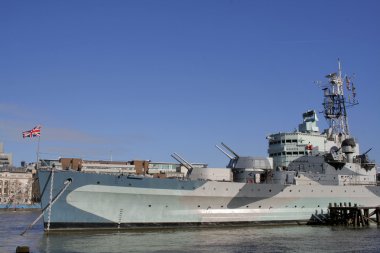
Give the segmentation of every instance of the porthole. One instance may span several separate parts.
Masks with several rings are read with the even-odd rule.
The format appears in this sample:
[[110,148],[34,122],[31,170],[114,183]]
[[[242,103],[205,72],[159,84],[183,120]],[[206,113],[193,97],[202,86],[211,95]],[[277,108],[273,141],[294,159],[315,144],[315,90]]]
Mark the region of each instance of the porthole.
[[97,180],[97,184],[100,184],[99,180],[98,182]]
[[296,205],[293,207],[297,208],[297,205]]
[[246,207],[247,208],[249,208],[248,204]]
[[200,208],[200,205],[198,205],[198,208]]
[[223,204],[221,207],[222,208],[224,208]]
[[289,190],[289,192],[292,192],[292,190]]
[[272,192],[271,188],[270,190],[269,188],[269,192]]
[[258,207],[261,208],[261,205]]
[[147,205],[150,207],[151,207],[151,205]]

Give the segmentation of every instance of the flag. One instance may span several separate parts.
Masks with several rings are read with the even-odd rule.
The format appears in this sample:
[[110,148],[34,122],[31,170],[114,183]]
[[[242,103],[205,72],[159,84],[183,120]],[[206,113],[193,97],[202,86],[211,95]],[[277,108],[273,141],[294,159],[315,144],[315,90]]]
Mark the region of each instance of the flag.
[[25,131],[22,133],[23,137],[24,138],[28,137],[30,138],[35,137],[39,137],[41,133],[41,125],[40,127],[39,125],[35,127],[31,130]]

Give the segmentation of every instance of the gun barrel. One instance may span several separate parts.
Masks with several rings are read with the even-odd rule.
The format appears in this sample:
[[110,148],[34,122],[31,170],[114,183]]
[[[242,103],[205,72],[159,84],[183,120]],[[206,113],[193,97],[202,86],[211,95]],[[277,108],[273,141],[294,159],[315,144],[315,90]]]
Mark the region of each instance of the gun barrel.
[[228,158],[233,159],[235,158],[230,155],[217,145],[214,146],[217,148],[224,154],[225,154]]
[[171,156],[181,164],[185,166],[187,169],[191,169],[194,167],[190,164],[192,163],[187,162],[186,160],[176,153],[173,153]]
[[232,154],[236,157],[234,158],[239,158],[240,156],[229,147],[225,144],[222,142],[221,145],[225,148]]
[[371,151],[373,149],[371,148],[369,149],[364,153],[362,154],[365,155]]

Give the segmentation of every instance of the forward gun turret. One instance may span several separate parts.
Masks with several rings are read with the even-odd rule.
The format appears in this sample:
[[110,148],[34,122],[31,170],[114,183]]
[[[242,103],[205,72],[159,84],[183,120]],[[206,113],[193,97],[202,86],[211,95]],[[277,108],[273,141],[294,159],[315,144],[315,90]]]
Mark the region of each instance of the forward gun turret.
[[226,168],[230,168],[233,174],[233,182],[257,182],[265,181],[267,177],[262,175],[267,175],[272,169],[272,162],[271,158],[256,157],[246,156],[240,156],[234,151],[224,143],[220,144],[231,153],[229,154],[223,149],[216,145],[216,147],[226,155],[230,160]]

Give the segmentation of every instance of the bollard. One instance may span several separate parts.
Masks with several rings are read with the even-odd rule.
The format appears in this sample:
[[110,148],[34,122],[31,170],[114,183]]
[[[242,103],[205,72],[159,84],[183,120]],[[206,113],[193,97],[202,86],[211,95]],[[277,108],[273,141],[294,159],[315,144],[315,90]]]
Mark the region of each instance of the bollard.
[[16,251],[16,253],[29,253],[30,251],[29,252],[29,247],[27,246],[17,246]]

